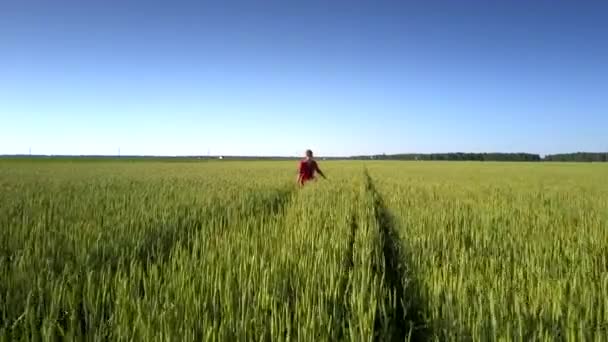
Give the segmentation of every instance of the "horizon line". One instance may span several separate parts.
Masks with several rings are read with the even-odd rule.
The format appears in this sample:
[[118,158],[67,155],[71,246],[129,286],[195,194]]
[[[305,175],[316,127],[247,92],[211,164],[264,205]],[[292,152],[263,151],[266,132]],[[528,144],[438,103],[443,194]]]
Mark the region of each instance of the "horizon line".
[[[227,154],[205,155],[166,155],[144,154],[54,154],[32,154],[20,153],[18,154],[0,154],[0,158],[9,157],[101,157],[124,158],[132,157],[147,158],[197,158],[201,159],[222,158],[300,158],[303,156],[289,155],[243,155]],[[580,151],[552,153],[545,154],[528,152],[460,152],[428,152],[424,153],[420,152],[384,153],[351,155],[343,156],[316,155],[317,158],[351,158],[364,157],[387,156],[414,155],[460,154],[502,154],[506,155],[513,154],[518,154],[537,155],[542,157],[546,156],[568,154],[586,153],[591,154],[608,154],[608,151]]]

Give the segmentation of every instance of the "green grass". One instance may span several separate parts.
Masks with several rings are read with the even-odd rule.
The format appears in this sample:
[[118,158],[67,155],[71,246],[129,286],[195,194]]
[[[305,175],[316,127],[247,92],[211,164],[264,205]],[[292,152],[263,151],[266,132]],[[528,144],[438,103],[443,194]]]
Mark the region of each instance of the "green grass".
[[608,340],[608,166],[597,164],[381,162],[321,162],[330,179],[297,188],[294,161],[171,161],[0,160],[0,340],[303,340],[307,341],[340,340]]

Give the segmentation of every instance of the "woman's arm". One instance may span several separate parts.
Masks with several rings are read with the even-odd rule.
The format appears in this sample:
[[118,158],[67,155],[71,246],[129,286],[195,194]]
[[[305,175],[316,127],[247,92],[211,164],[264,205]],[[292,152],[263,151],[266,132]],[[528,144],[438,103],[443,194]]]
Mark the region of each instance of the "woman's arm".
[[324,179],[328,179],[327,178],[321,170],[316,162],[315,163],[315,168],[316,172],[320,174]]

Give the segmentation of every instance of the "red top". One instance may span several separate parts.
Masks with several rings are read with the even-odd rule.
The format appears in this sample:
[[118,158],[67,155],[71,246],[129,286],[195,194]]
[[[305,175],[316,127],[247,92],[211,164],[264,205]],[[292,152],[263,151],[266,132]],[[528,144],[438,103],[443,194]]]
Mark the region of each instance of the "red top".
[[314,173],[319,170],[318,166],[315,160],[309,160],[303,159],[305,160],[301,160],[299,165],[300,183],[302,184],[306,181],[313,179],[314,179]]

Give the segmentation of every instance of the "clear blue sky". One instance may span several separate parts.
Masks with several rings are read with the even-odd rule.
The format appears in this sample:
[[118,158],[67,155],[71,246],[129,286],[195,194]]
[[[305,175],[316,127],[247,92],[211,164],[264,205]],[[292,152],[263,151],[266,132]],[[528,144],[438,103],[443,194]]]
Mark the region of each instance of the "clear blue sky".
[[604,1],[309,1],[108,1],[22,0],[0,2],[0,154],[27,153],[30,146],[34,154],[116,154],[120,147],[122,154],[184,155],[201,154],[246,155],[293,155],[311,147],[320,155],[342,155],[411,152],[489,151],[546,153],[608,150],[608,2]]

